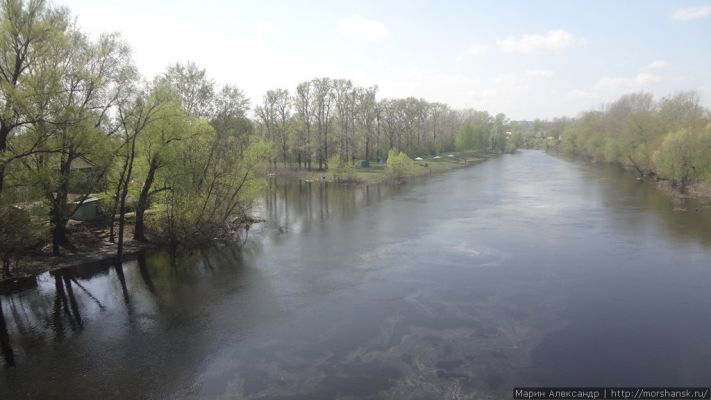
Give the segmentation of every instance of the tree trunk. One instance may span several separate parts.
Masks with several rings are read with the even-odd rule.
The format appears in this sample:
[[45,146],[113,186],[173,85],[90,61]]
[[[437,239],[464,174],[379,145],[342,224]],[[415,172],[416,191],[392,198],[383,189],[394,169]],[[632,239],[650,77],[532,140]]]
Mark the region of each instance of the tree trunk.
[[142,242],[148,242],[145,236],[144,221],[144,216],[145,212],[149,206],[150,191],[154,181],[156,172],[159,166],[159,162],[157,157],[154,157],[149,164],[149,170],[138,200],[136,211],[134,233],[134,240]]
[[77,252],[77,248],[71,244],[67,236],[67,228],[66,230],[67,220],[63,214],[62,206],[66,201],[62,200],[62,198],[66,198],[67,195],[57,194],[57,198],[53,199],[50,220],[52,228],[52,256],[61,256],[60,248],[63,247],[73,252]]
[[132,170],[133,164],[135,157],[136,136],[134,135],[131,142],[131,147],[128,164],[128,168],[125,176],[123,189],[121,195],[119,210],[119,228],[118,235],[117,258],[117,262],[120,264],[122,260],[123,254],[125,223],[126,201],[128,190],[128,185],[131,180]]
[[2,194],[4,185],[5,165],[3,162],[1,165],[0,163],[0,199],[2,198]]
[[120,196],[124,183],[124,179],[126,171],[128,167],[128,163],[129,157],[126,157],[124,162],[116,189],[114,197],[114,203],[112,207],[110,222],[110,232],[109,239],[111,243],[115,243],[115,217],[119,206]]
[[55,225],[52,230],[52,256],[61,256],[60,248],[63,247],[75,253],[78,249],[72,245],[67,236],[66,231],[66,221],[55,221]]
[[[4,153],[7,149],[7,139],[10,133],[10,129],[8,125],[1,123],[0,126],[0,154]],[[6,167],[5,163],[0,163],[0,199],[2,196],[4,181],[5,167]]]

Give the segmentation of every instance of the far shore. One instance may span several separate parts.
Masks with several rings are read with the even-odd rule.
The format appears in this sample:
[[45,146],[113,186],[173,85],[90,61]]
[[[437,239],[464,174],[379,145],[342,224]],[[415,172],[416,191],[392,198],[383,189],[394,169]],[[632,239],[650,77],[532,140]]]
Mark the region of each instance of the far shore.
[[495,155],[470,152],[452,152],[436,156],[421,157],[423,160],[413,160],[413,166],[407,173],[400,177],[393,177],[388,172],[385,163],[371,162],[368,167],[357,166],[352,176],[340,176],[328,170],[311,169],[279,167],[272,169],[269,177],[281,178],[306,182],[326,182],[340,184],[365,184],[394,183],[402,183],[413,177],[427,176],[477,164]]

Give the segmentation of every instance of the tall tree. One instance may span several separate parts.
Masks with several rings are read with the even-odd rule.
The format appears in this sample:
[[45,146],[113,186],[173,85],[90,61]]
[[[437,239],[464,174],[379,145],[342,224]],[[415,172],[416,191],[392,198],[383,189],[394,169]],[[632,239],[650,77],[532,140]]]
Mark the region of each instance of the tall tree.
[[329,132],[331,127],[334,98],[333,87],[332,81],[328,78],[312,79],[312,85],[314,89],[314,99],[315,121],[318,134],[318,142],[319,144],[317,153],[319,164],[319,169],[323,169],[329,156]]
[[53,254],[58,255],[60,246],[75,250],[66,235],[66,224],[92,192],[101,191],[103,179],[111,165],[114,153],[113,143],[101,126],[106,124],[108,116],[125,93],[125,89],[136,76],[135,69],[131,63],[127,46],[115,35],[103,35],[94,44],[80,33],[75,31],[70,33],[64,44],[56,47],[54,62],[57,80],[50,100],[47,120],[33,125],[33,134],[48,138],[41,148],[46,151],[23,161],[50,208],[50,224],[52,228]]
[[181,99],[184,109],[190,116],[208,118],[213,114],[214,99],[215,95],[214,82],[207,77],[206,70],[200,68],[193,62],[189,62],[185,64],[177,63],[170,67],[164,75]]
[[63,41],[63,36],[70,25],[68,9],[52,7],[44,0],[32,0],[26,3],[20,0],[3,0],[0,4],[0,200],[2,197],[6,171],[10,163],[39,152],[45,136],[35,135],[31,141],[25,141],[24,147],[12,146],[10,137],[19,130],[28,130],[31,124],[41,121],[48,96],[48,82],[55,78],[56,70],[50,61],[54,46]]
[[308,81],[299,84],[296,89],[296,93],[292,100],[296,113],[295,115],[298,121],[296,144],[297,158],[300,165],[303,158],[308,170],[311,170],[312,155],[314,152],[312,148],[312,128],[314,116],[314,92],[312,82]]

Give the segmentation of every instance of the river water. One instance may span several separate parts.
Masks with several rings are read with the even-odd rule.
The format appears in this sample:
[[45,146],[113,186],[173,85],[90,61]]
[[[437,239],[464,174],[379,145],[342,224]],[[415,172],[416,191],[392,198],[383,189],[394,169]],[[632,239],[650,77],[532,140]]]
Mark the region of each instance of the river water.
[[259,210],[269,222],[252,227],[242,249],[219,247],[175,255],[151,252],[119,267],[95,265],[39,276],[24,290],[2,295],[0,335],[6,367],[0,367],[0,398],[127,399],[131,398],[286,399],[449,399],[511,398],[511,387],[528,385],[591,386],[672,385],[709,386],[711,374],[711,208],[676,200],[616,169],[563,160],[538,151],[522,151],[467,168],[396,186],[337,187],[318,183],[275,183]]

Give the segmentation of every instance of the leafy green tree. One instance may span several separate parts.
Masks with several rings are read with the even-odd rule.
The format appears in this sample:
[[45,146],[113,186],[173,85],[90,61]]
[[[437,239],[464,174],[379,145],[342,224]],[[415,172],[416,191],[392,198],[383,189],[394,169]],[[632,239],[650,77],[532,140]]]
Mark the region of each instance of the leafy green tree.
[[151,204],[153,198],[160,193],[171,188],[163,184],[164,179],[162,172],[167,168],[171,168],[180,162],[178,151],[180,142],[190,140],[190,125],[189,118],[178,102],[167,101],[160,106],[153,117],[151,122],[145,127],[145,133],[136,138],[138,147],[136,159],[135,178],[136,183],[139,187],[135,213],[134,239],[143,242],[147,241],[145,233],[145,214]]
[[356,178],[356,168],[354,162],[352,162],[339,156],[338,154],[335,154],[330,157],[328,161],[329,171],[331,172],[332,176],[335,181],[346,182],[353,182]]
[[214,102],[215,94],[214,81],[208,78],[205,69],[201,69],[193,62],[189,62],[185,64],[177,63],[169,67],[163,78],[168,80],[175,93],[180,97],[183,108],[190,116],[208,118],[214,113]]
[[22,253],[35,246],[41,237],[41,230],[31,220],[28,212],[19,209],[15,207],[2,207],[0,210],[0,258],[3,264],[3,276],[8,278],[11,274],[10,266],[13,258],[20,257]]
[[33,0],[26,2],[18,0],[3,0],[0,4],[0,199],[2,199],[6,172],[10,165],[26,157],[46,151],[42,146],[47,137],[42,135],[36,135],[13,142],[13,136],[20,131],[30,129],[32,125],[45,120],[48,98],[58,72],[52,56],[56,45],[65,41],[64,36],[70,25],[68,10],[51,6],[47,1]]
[[[123,166],[121,170],[119,182],[116,191],[111,227],[113,240],[113,219],[117,210],[119,215],[117,258],[120,262],[123,254],[126,206],[126,202],[130,186],[134,179],[134,169],[135,161],[141,149],[137,147],[139,140],[149,132],[149,128],[159,120],[163,118],[169,118],[173,116],[161,112],[164,105],[172,100],[163,88],[139,88],[129,97],[119,103],[117,108],[120,136],[122,140],[122,150]],[[160,156],[155,152],[149,163],[148,172],[141,191],[142,197],[137,208],[141,208],[139,235],[142,240],[146,238],[142,236],[143,224],[143,214],[147,206],[147,197],[150,192],[156,169],[160,167]],[[163,142],[169,141],[171,139],[164,139]]]
[[475,112],[471,113],[459,129],[456,139],[456,148],[460,151],[474,150],[481,151],[486,151],[490,143],[490,135],[492,131],[492,119],[487,112]]
[[702,130],[682,129],[667,135],[654,155],[654,160],[658,173],[663,177],[671,180],[673,184],[677,185],[681,192],[686,192],[688,185],[696,179],[708,177],[711,164],[711,129],[707,128]]
[[54,47],[54,53],[48,62],[56,67],[56,81],[52,82],[53,89],[47,104],[47,120],[33,124],[28,133],[30,137],[44,137],[39,152],[33,157],[22,160],[33,183],[50,208],[50,224],[52,228],[53,254],[59,255],[61,247],[76,250],[67,237],[66,224],[91,193],[103,191],[104,178],[112,165],[116,142],[106,134],[108,116],[124,94],[124,90],[135,77],[135,69],[131,64],[127,46],[115,35],[103,35],[94,43],[76,30],[68,34],[63,44]]
[[264,161],[271,152],[271,146],[264,142],[256,141],[251,143],[244,152],[242,157],[238,157],[239,151],[239,142],[234,138],[228,137],[215,146],[216,135],[213,128],[201,119],[190,121],[190,140],[179,142],[178,157],[181,162],[164,171],[165,185],[171,188],[158,195],[165,207],[165,212],[161,217],[161,224],[169,242],[174,245],[181,243],[199,242],[212,239],[216,230],[228,231],[231,220],[244,218],[253,201],[264,186],[265,166]]

